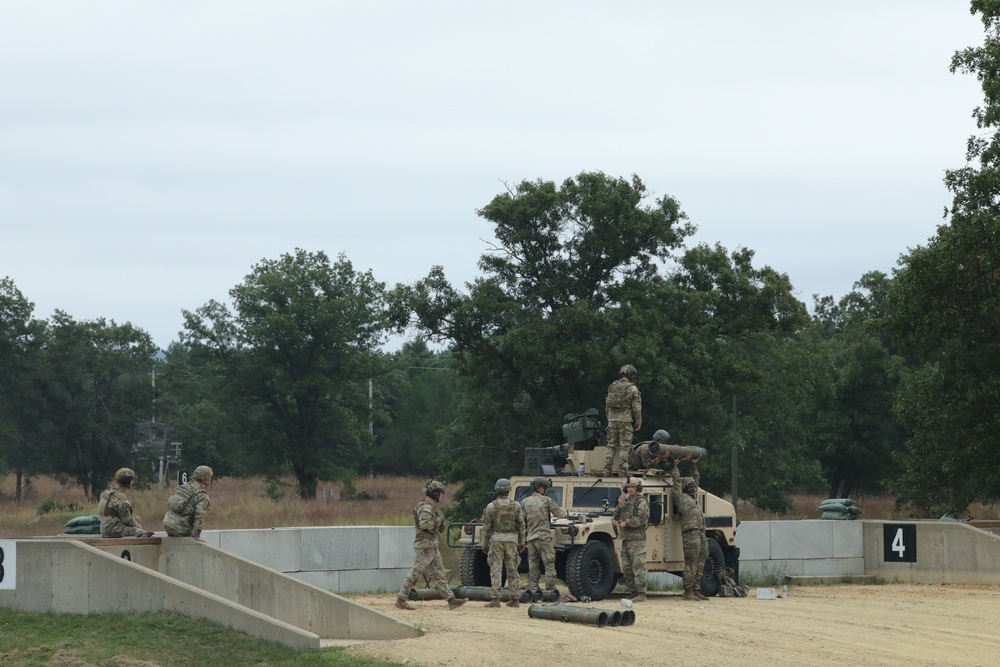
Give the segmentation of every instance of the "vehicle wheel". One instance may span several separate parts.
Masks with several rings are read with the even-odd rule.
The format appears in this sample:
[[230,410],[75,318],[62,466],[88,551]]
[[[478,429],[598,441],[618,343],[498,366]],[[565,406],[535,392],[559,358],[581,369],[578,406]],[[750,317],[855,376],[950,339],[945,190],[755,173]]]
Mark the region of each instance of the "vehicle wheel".
[[702,594],[710,597],[717,595],[720,585],[717,575],[725,566],[724,556],[721,548],[717,541],[712,538],[708,538],[708,558],[706,559],[704,572],[700,582],[700,589]]
[[566,582],[572,594],[576,597],[586,596],[595,601],[604,599],[611,592],[615,579],[615,574],[611,554],[606,545],[598,540],[593,540],[585,545],[576,547],[568,553],[566,565]]
[[486,554],[484,554],[480,548],[464,548],[460,560],[460,578],[462,586],[491,586],[489,566]]

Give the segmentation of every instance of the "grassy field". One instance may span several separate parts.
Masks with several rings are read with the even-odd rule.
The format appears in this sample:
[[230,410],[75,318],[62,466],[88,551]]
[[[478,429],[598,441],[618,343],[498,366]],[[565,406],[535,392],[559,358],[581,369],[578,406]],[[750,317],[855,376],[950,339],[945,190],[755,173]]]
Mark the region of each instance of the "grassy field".
[[236,667],[247,665],[278,667],[292,666],[385,667],[397,664],[344,656],[342,648],[323,649],[315,652],[302,653],[194,619],[174,614],[114,615],[91,615],[29,614],[0,609],[0,663],[5,667],[32,667],[43,665],[69,667],[85,667],[92,665],[103,667],[193,667],[221,665]]

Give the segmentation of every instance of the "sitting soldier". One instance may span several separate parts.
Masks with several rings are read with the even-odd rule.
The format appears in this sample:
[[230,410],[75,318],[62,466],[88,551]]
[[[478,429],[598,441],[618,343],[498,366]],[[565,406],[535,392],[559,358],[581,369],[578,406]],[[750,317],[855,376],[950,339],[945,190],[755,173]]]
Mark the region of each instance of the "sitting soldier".
[[115,473],[114,482],[101,495],[97,512],[100,517],[100,532],[102,537],[110,538],[133,537],[151,537],[153,533],[143,529],[137,519],[132,513],[132,505],[125,494],[125,490],[130,488],[135,477],[134,471],[129,468],[121,468]]

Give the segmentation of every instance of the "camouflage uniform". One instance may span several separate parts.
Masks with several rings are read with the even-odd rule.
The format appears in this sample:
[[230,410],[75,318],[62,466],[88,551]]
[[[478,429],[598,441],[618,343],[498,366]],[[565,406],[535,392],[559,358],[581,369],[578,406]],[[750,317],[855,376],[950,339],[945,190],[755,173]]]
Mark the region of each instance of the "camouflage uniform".
[[525,544],[526,532],[524,514],[519,504],[510,498],[500,497],[488,504],[483,513],[483,545],[488,548],[488,559],[491,577],[491,600],[499,600],[501,585],[503,563],[507,565],[507,587],[513,600],[518,600],[520,592],[520,582],[518,570],[519,559],[518,546]]
[[539,589],[540,565],[544,564],[546,590],[555,590],[555,553],[550,525],[550,514],[560,518],[567,516],[565,510],[552,499],[543,494],[536,492],[521,502],[525,520],[527,540],[527,558],[529,567],[528,589],[534,591]]
[[114,482],[109,488],[102,492],[99,503],[98,510],[100,517],[100,531],[102,537],[110,538],[133,537],[149,537],[152,533],[143,529],[132,513],[132,507],[124,492]]
[[620,530],[622,542],[621,560],[624,579],[628,595],[645,595],[647,587],[647,576],[645,568],[646,552],[646,532],[649,521],[650,509],[648,501],[640,492],[627,497],[623,505],[616,507],[612,519],[617,523],[622,521],[626,522],[626,527]]
[[190,481],[176,488],[168,500],[168,510],[164,517],[163,521],[167,536],[176,537],[188,536],[196,538],[200,536],[204,520],[210,510],[210,499],[206,490],[199,481]]
[[610,384],[606,398],[607,430],[607,446],[604,463],[604,470],[613,474],[620,472],[615,467],[615,458],[622,447],[622,459],[631,445],[634,431],[642,422],[641,409],[641,395],[636,385],[626,378],[622,377]]
[[645,441],[631,449],[627,463],[629,470],[637,470],[642,469],[669,473],[673,467],[671,460],[665,457],[657,462],[658,455],[652,455],[650,452],[650,444],[654,441]]
[[681,516],[683,549],[684,549],[685,565],[683,576],[685,592],[700,592],[700,581],[704,572],[704,564],[708,557],[708,552],[704,516],[697,500],[700,477],[697,466],[692,467],[692,477],[695,487],[695,493],[693,497],[683,491],[679,467],[675,467],[672,473],[674,484],[671,490],[674,506]]
[[444,568],[438,542],[438,536],[445,531],[445,518],[432,501],[425,499],[417,504],[413,511],[416,533],[413,545],[415,553],[414,565],[402,584],[397,597],[405,600],[422,576],[431,579],[446,601],[455,596],[444,577]]

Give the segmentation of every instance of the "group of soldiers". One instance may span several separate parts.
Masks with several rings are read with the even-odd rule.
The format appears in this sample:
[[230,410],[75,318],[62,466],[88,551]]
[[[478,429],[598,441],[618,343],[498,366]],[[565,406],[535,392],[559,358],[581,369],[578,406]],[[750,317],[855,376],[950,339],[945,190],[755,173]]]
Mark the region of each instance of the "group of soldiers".
[[[674,506],[681,516],[684,557],[683,587],[685,600],[709,600],[699,589],[708,550],[704,517],[697,499],[700,477],[696,458],[691,459],[691,476],[681,478],[678,460],[671,456],[668,431],[660,429],[655,432],[652,440],[632,447],[632,435],[642,426],[641,395],[635,383],[639,372],[629,363],[621,368],[618,377],[609,387],[606,400],[607,426],[607,447],[603,469],[595,472],[599,475],[612,476],[639,470],[672,475],[674,482],[671,491]],[[546,591],[555,589],[556,571],[550,519],[566,517],[565,509],[546,495],[552,481],[538,476],[531,483],[533,493],[519,504],[510,498],[511,482],[503,478],[497,480],[494,489],[497,497],[483,511],[482,550],[487,554],[491,580],[491,598],[486,607],[501,607],[501,588],[503,567],[507,569],[508,607],[518,607],[520,594],[519,555],[527,549],[529,591],[539,595],[541,574],[544,568]],[[416,532],[414,565],[400,588],[395,606],[408,611],[416,608],[408,602],[409,593],[422,577],[433,582],[452,610],[461,606],[466,600],[456,598],[444,578],[445,571],[438,545],[438,535],[445,530],[444,516],[438,508],[444,488],[441,482],[429,480],[424,489],[425,497],[414,510]],[[627,598],[634,603],[646,601],[646,531],[649,524],[650,506],[642,492],[642,478],[627,476],[613,514],[622,542],[621,561]]]
[[[691,476],[682,478],[679,469],[679,461],[672,457],[668,446],[670,435],[665,429],[656,430],[651,440],[632,447],[632,436],[642,425],[641,393],[636,385],[638,370],[628,363],[620,369],[618,377],[609,387],[606,398],[607,430],[607,447],[603,468],[595,474],[613,476],[637,470],[672,475],[674,482],[671,491],[674,506],[681,517],[682,539],[685,563],[683,575],[684,600],[709,600],[701,593],[700,584],[708,554],[708,548],[704,517],[697,499],[700,479],[696,457],[691,460]],[[634,603],[646,600],[645,541],[649,518],[649,504],[641,493],[642,483],[640,478],[629,476],[624,483],[625,494],[620,496],[613,518],[618,524],[622,541],[622,568],[628,596]]]
[[[210,508],[209,488],[213,478],[213,472],[210,467],[202,465],[195,468],[188,482],[176,488],[167,501],[167,511],[162,520],[168,537],[192,537],[201,541],[202,526]],[[101,494],[97,512],[100,517],[100,532],[103,537],[113,538],[132,537],[150,537],[154,533],[143,528],[138,519],[133,513],[131,504],[126,494],[137,477],[131,468],[121,468],[115,474],[113,483]]]

